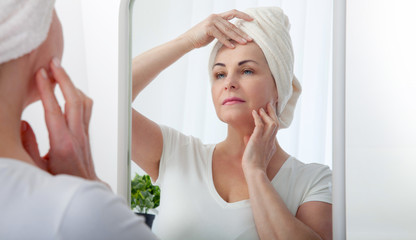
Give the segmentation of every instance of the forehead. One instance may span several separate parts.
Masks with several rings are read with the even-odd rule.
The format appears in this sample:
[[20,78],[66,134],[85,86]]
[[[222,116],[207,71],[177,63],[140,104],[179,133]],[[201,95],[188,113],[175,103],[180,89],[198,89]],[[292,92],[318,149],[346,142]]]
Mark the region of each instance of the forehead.
[[259,46],[255,43],[254,42],[250,42],[245,45],[242,45],[235,42],[232,43],[235,45],[235,48],[233,49],[223,46],[219,49],[215,59],[215,63],[221,62],[222,63],[227,63],[238,62],[242,60],[254,60],[259,63],[266,64],[267,64],[267,62],[263,52]]

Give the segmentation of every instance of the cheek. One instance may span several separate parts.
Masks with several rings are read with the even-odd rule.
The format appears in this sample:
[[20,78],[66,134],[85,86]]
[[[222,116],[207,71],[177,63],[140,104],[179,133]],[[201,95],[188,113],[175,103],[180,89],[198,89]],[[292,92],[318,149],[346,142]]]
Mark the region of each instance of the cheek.
[[64,43],[62,35],[61,36],[59,32],[58,34],[55,35],[53,40],[53,44],[50,45],[51,49],[51,56],[59,58],[61,60],[63,55]]
[[278,96],[276,84],[273,78],[269,78],[268,80],[267,78],[267,83],[265,87],[266,88],[265,95],[267,95],[271,102],[272,101],[277,101],[277,98]]
[[60,58],[61,60],[62,56],[64,47],[64,42],[62,25],[57,15],[56,16],[56,12],[54,12],[53,27],[54,36],[54,40],[55,44],[52,44],[56,46],[55,53],[56,54],[55,56]]
[[211,86],[211,92],[212,100],[214,104],[214,106],[218,106],[217,105],[219,101],[220,94],[220,90],[217,84],[213,83]]
[[270,84],[258,84],[255,86],[251,86],[252,91],[251,92],[251,96],[253,100],[252,104],[253,104],[252,108],[257,108],[266,107],[267,103],[271,102],[274,104],[277,100],[277,91],[275,86]]

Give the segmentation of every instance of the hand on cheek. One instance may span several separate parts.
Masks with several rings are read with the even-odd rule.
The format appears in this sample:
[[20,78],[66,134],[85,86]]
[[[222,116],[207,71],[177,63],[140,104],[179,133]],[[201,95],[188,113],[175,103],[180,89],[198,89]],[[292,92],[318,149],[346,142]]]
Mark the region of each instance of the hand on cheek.
[[53,174],[68,174],[90,179],[97,179],[94,168],[89,144],[88,129],[92,108],[92,101],[73,85],[69,77],[61,66],[59,60],[55,58],[50,64],[50,68],[52,73],[53,78],[59,86],[64,96],[65,102],[65,108],[64,113],[59,105],[54,93],[54,81],[49,78],[45,69],[40,69],[36,75],[36,83],[41,99],[44,108],[46,125],[49,133],[50,149],[47,158],[42,158],[47,170]]
[[267,103],[267,112],[262,107],[258,112],[253,110],[252,114],[254,119],[255,125],[254,131],[251,136],[244,139],[246,144],[246,148],[243,157],[243,170],[246,171],[254,169],[260,169],[266,172],[266,170],[271,158],[276,150],[276,143],[275,145],[277,130],[278,132],[278,122],[276,114],[274,108],[271,103]]

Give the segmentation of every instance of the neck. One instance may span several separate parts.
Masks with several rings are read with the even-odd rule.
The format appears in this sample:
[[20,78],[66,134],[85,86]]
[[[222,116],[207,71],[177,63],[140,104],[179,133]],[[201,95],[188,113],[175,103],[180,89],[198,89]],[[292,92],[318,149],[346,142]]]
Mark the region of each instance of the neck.
[[33,164],[33,161],[26,152],[22,145],[20,133],[21,118],[22,112],[28,100],[29,88],[34,83],[33,79],[33,75],[27,64],[28,64],[25,57],[2,64],[0,70],[0,157],[11,158],[21,160]]
[[254,128],[250,127],[242,128],[238,128],[234,126],[230,125],[228,125],[228,130],[226,139],[222,142],[221,141],[221,145],[227,150],[227,155],[233,156],[235,158],[241,159],[243,155],[245,148],[245,144],[244,139],[249,137],[252,133]]
[[[222,142],[217,145],[216,149],[220,152],[231,157],[228,159],[235,159],[241,161],[245,150],[246,145],[244,139],[250,137],[254,130],[254,126],[249,126],[241,128],[241,127],[237,128],[231,125],[228,125],[228,131],[226,139]],[[283,163],[289,156],[281,147],[276,138],[275,145],[276,143],[276,151],[272,158],[273,159]]]

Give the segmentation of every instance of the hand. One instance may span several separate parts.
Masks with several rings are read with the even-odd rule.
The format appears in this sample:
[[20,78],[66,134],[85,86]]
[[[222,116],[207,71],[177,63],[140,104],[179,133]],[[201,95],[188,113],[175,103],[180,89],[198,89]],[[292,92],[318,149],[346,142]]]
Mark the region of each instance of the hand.
[[216,38],[227,47],[232,48],[236,47],[229,40],[233,40],[241,44],[246,44],[247,42],[252,40],[248,35],[239,29],[233,24],[228,21],[232,19],[237,18],[242,19],[248,21],[254,20],[247,14],[243,12],[236,10],[232,10],[219,14],[211,14],[208,18],[196,25],[187,32],[183,34],[183,37],[187,38],[192,44],[194,48],[199,48],[207,45]]
[[44,158],[40,157],[40,155],[36,139],[36,137],[29,123],[25,121],[21,121],[21,136],[22,144],[27,153],[29,154],[31,158],[38,167],[45,171],[48,171],[47,160],[47,154]]
[[[75,87],[68,76],[65,71],[60,65],[59,60],[55,58],[50,64],[51,71],[54,80],[49,79],[44,68],[39,70],[36,75],[36,82],[45,112],[45,119],[47,128],[49,133],[50,147],[48,154],[44,157],[40,157],[36,142],[35,136],[28,123],[22,121],[22,139],[23,145],[34,161],[39,167],[53,174],[66,174],[73,175],[92,180],[99,180],[96,175],[91,154],[88,132],[88,128],[92,109],[92,100]],[[61,89],[65,100],[65,112],[63,113],[54,94],[54,85],[53,81],[56,81]]]
[[276,136],[279,126],[277,116],[274,108],[271,103],[267,103],[267,113],[262,107],[259,111],[253,110],[252,114],[254,119],[255,127],[253,132],[251,136],[244,139],[246,146],[243,156],[242,161],[242,165],[244,172],[248,170],[256,169],[260,169],[266,172],[267,167],[272,157],[276,151]]

